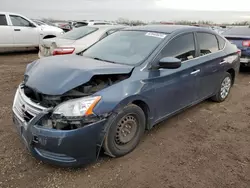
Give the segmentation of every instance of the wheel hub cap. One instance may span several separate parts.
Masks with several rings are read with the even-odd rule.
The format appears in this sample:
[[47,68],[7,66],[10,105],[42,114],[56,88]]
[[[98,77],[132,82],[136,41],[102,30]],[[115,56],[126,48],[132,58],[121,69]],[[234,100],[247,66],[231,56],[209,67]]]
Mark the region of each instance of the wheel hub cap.
[[115,140],[118,145],[123,145],[131,141],[134,137],[136,133],[137,129],[137,122],[135,117],[131,115],[128,115],[120,120],[117,127],[116,135]]
[[220,92],[221,98],[225,99],[223,98],[226,98],[228,96],[231,86],[231,79],[228,77],[226,77],[223,81],[221,85],[221,94]]

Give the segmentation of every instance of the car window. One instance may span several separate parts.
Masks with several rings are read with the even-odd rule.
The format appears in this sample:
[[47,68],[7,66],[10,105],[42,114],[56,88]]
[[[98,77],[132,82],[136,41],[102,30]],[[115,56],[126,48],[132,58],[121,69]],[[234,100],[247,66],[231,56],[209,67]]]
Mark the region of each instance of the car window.
[[221,51],[224,47],[226,42],[225,39],[221,38],[223,37],[217,36],[219,44],[219,48]]
[[0,26],[4,26],[8,24],[7,23],[6,16],[4,15],[0,15]]
[[11,15],[10,16],[12,23],[13,26],[29,27],[30,27],[31,23],[30,25],[30,22],[23,18],[19,16]]
[[195,57],[195,49],[194,36],[192,33],[188,33],[177,37],[171,40],[167,45],[162,51],[161,54],[161,58],[168,57],[175,57],[183,61],[189,60]]
[[167,34],[163,33],[159,33],[139,31],[118,31],[106,37],[102,40],[98,42],[91,47],[82,54],[84,56],[96,59],[101,59],[101,60],[115,63],[120,64],[135,65],[140,63],[147,58],[158,45],[163,41]]
[[92,25],[111,25],[108,23],[103,23],[99,22],[101,23],[95,23]]
[[78,22],[72,25],[77,28],[84,26],[87,26],[88,24],[84,22]]
[[86,36],[98,30],[98,28],[91,27],[85,26],[87,27],[80,27],[72,30],[60,36],[60,38],[72,40],[77,40]]
[[212,53],[219,51],[219,47],[217,39],[215,35],[207,33],[197,33],[197,38],[200,49],[200,54],[201,56]]

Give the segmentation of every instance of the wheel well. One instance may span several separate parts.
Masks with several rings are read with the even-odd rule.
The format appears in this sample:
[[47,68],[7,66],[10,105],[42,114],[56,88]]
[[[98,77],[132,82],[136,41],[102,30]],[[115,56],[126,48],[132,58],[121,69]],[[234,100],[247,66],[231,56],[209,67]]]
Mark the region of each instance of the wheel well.
[[234,84],[235,76],[235,70],[232,68],[227,71],[230,75],[231,75],[233,84]]
[[43,39],[47,39],[57,37],[54,35],[48,35],[43,38]]
[[149,108],[147,104],[143,101],[139,100],[135,100],[137,101],[133,101],[132,104],[134,104],[140,107],[143,111],[145,115],[146,121],[146,129],[149,129]]

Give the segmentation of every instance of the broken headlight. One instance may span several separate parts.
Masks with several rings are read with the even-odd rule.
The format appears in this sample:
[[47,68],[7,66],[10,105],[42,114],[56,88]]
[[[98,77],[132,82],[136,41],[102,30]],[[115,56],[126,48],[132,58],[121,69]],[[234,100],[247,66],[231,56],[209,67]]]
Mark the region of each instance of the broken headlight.
[[102,98],[99,96],[96,96],[92,97],[86,97],[70,100],[63,103],[57,106],[53,113],[58,115],[59,114],[66,117],[74,117],[85,116],[93,114],[93,109],[100,100]]

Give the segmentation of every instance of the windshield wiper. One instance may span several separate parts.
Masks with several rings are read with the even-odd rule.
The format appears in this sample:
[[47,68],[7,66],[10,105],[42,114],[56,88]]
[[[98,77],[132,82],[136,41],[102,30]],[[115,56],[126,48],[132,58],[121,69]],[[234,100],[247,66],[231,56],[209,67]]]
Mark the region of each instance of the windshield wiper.
[[115,62],[107,60],[106,60],[99,58],[96,57],[94,58],[93,59],[101,61],[109,62],[110,63],[114,63],[115,65]]

